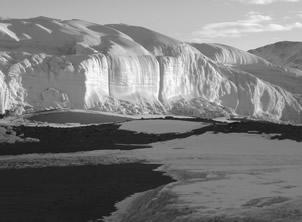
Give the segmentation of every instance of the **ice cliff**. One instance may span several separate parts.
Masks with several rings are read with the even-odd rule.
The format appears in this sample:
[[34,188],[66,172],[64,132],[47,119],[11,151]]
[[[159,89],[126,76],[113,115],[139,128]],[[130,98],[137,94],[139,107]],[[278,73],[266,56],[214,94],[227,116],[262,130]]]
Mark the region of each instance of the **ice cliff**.
[[[272,76],[267,74],[281,69],[264,59],[246,52],[227,46],[215,44],[190,44],[181,42],[145,28],[125,25],[100,25],[79,20],[70,20],[66,21],[41,17],[29,19],[20,19],[0,20],[0,112],[3,113],[7,110],[18,113],[55,108],[92,109],[132,114],[145,113],[168,113],[203,116],[212,113],[208,116],[232,113],[259,118],[290,121],[298,123],[302,121],[301,106],[292,92],[276,81]],[[297,87],[295,79],[285,82],[290,89]],[[287,73],[286,69],[281,71],[282,75]]]

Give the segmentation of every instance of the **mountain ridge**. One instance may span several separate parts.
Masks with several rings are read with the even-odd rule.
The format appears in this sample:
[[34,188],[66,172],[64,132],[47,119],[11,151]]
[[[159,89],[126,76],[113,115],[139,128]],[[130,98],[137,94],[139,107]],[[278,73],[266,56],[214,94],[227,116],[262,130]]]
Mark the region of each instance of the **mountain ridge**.
[[249,50],[248,52],[261,57],[275,64],[288,67],[295,68],[302,70],[302,42],[294,41],[281,41],[277,42],[253,49]]

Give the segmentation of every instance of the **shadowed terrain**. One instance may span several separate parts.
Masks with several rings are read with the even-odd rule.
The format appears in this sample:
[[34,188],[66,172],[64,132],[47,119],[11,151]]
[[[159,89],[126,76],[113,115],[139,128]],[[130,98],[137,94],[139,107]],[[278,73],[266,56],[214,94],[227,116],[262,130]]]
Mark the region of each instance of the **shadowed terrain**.
[[160,172],[152,171],[160,165],[129,164],[120,164],[116,165],[79,166],[61,167],[53,167],[26,169],[12,169],[0,170],[1,183],[0,184],[0,221],[22,222],[41,221],[39,222],[54,221],[59,222],[74,221],[74,222],[100,219],[115,210],[114,204],[119,201],[134,193],[149,190],[174,181],[169,177],[164,175]]
[[[86,126],[67,128],[20,126],[13,128],[17,135],[27,138],[36,138],[40,142],[28,142],[4,143],[0,144],[0,155],[11,155],[31,153],[58,153],[82,151],[97,150],[102,150],[117,149],[126,150],[142,148],[148,148],[150,143],[161,141],[166,141],[175,139],[184,138],[194,135],[200,135],[207,132],[220,133],[227,133],[274,134],[269,137],[272,139],[288,139],[296,141],[302,141],[302,127],[298,126],[279,124],[262,121],[246,121],[230,123],[223,123],[207,120],[196,118],[198,119],[182,119],[186,121],[196,121],[209,123],[209,125],[187,132],[179,133],[150,134],[128,131],[119,129],[120,124],[109,124]],[[173,119],[171,116],[166,119]],[[165,124],[164,118],[162,123]]]

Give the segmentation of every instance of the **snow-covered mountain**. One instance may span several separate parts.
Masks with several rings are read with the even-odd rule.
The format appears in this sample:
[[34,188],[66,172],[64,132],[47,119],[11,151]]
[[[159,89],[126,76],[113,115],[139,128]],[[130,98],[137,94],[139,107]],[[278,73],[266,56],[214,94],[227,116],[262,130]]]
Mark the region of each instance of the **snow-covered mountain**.
[[249,52],[255,55],[263,58],[272,63],[278,67],[279,71],[274,72],[272,76],[273,78],[271,81],[276,84],[281,86],[287,90],[293,93],[296,98],[302,103],[302,46],[302,42],[297,42],[283,41],[279,42],[248,51]]
[[302,123],[301,105],[293,94],[302,94],[301,84],[291,72],[284,68],[275,65],[259,57],[232,47],[216,44],[188,44],[163,35],[145,28],[120,24],[100,25],[79,20],[70,20],[66,21],[41,17],[29,19],[20,19],[0,20],[0,112],[4,113],[6,109],[18,113],[55,108],[92,109],[132,114],[143,113],[168,113],[204,116],[218,115],[232,113],[259,118],[297,122]]
[[279,42],[261,47],[256,49],[250,50],[248,51],[251,53],[261,57],[277,65],[290,67],[293,68],[301,70],[300,75],[302,71],[302,42],[281,41],[283,42]]
[[[278,75],[276,79],[282,80],[283,83],[296,81],[296,87],[292,88],[292,84],[288,84],[285,88],[293,93],[297,93],[301,94],[302,90],[302,50],[302,42],[293,42],[286,41],[282,42],[279,42],[269,45],[252,50],[248,51],[253,54],[263,58],[277,66],[279,66],[279,70],[286,70],[287,75]],[[284,78],[288,78],[288,80],[284,80]]]

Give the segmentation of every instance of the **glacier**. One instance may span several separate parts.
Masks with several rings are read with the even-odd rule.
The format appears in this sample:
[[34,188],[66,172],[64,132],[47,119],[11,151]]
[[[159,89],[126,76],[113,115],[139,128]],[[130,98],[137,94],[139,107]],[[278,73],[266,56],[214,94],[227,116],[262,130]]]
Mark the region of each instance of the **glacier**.
[[[80,20],[62,20],[42,17],[27,19],[0,19],[0,113],[10,112],[20,114],[42,110],[62,108],[79,109],[89,109],[129,114],[170,114],[202,116],[237,115],[248,116],[256,118],[297,123],[302,123],[302,107],[295,94],[302,94],[301,86],[286,68],[282,69],[265,59],[244,51],[220,44],[192,44],[179,41],[146,28],[121,24],[101,25]],[[284,83],[275,79],[275,72],[282,76],[291,76]]]

